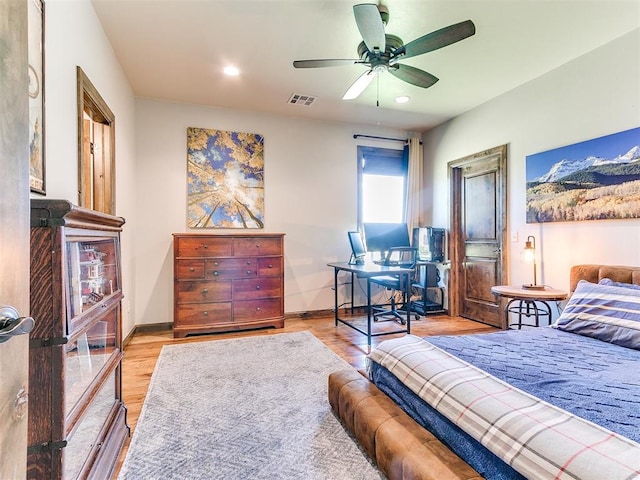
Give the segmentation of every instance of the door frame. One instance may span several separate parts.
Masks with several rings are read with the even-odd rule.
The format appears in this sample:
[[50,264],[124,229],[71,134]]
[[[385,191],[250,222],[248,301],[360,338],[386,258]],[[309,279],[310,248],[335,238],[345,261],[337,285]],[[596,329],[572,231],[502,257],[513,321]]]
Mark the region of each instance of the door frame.
[[472,164],[488,161],[499,154],[498,170],[500,182],[496,185],[499,193],[497,200],[500,204],[502,214],[500,220],[502,227],[502,234],[500,238],[500,260],[501,268],[500,275],[503,283],[508,285],[509,277],[509,246],[507,233],[509,229],[508,218],[507,183],[507,163],[508,145],[504,144],[490,149],[466,156],[448,163],[448,178],[450,197],[449,201],[450,209],[449,255],[450,262],[448,308],[450,316],[459,316],[461,309],[462,287],[461,283],[464,252],[464,235],[462,231],[462,169]]
[[[114,215],[116,210],[115,179],[115,116],[96,88],[84,72],[78,65],[76,69],[77,79],[77,106],[78,144],[78,205],[87,208]],[[96,198],[95,185],[97,176],[102,194],[100,201]],[[92,125],[100,125],[101,134],[94,139]],[[96,170],[94,163],[100,164]]]

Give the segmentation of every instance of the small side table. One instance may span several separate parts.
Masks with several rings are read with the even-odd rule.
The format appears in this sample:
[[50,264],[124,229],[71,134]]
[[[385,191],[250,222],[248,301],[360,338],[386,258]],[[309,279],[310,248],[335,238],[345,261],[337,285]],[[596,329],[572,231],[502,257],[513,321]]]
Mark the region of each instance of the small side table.
[[505,306],[504,313],[503,329],[509,329],[509,313],[515,313],[518,319],[516,328],[521,329],[523,324],[522,321],[523,317],[529,318],[533,316],[537,328],[540,324],[540,318],[547,318],[549,323],[551,322],[551,308],[548,303],[550,301],[559,301],[564,300],[568,297],[568,293],[564,291],[546,287],[542,290],[526,289],[519,286],[513,286],[499,285],[491,288],[492,293],[500,297],[509,299]]

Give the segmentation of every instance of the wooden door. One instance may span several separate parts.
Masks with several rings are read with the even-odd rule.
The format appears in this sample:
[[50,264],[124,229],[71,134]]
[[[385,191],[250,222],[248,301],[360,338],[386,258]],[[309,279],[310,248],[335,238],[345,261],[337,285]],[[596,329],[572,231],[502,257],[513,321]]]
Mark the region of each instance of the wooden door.
[[[29,148],[28,103],[27,24],[27,0],[3,0],[0,4],[0,43],[3,47],[0,71],[0,157],[0,255],[0,306],[14,307],[21,316],[29,313]],[[8,319],[9,308],[0,308],[0,403],[0,478],[17,479],[26,477],[28,364],[28,335],[8,336],[13,324]]]
[[505,145],[460,159],[449,164],[449,170],[452,196],[451,203],[452,209],[451,250],[450,313],[506,329],[499,300],[491,292],[491,286],[508,283],[506,216],[506,167],[507,147]]

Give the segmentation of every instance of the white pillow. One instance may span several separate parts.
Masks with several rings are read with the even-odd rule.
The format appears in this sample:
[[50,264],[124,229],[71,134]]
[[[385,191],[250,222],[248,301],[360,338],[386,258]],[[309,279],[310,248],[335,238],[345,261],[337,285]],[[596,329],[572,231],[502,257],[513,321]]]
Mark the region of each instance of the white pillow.
[[581,280],[561,315],[553,326],[561,330],[595,338],[604,341],[626,347],[640,350],[640,290],[612,285],[595,284]]

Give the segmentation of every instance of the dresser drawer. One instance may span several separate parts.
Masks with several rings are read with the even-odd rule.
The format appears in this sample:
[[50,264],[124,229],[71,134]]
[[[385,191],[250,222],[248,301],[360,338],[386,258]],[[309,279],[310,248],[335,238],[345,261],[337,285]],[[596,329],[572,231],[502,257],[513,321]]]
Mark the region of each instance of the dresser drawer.
[[176,321],[180,327],[205,325],[219,323],[232,323],[232,305],[229,301],[224,303],[212,303],[190,304],[184,304],[177,307],[176,314]]
[[247,300],[234,302],[234,321],[239,322],[243,322],[267,318],[279,317],[283,315],[282,308],[282,301],[279,297],[273,299]]
[[240,237],[233,239],[233,250],[235,256],[252,256],[275,255],[282,255],[282,242],[281,238],[271,237]]
[[205,279],[205,260],[176,260],[176,272],[174,272],[175,278],[180,279]]
[[201,237],[194,236],[192,237],[182,237],[177,239],[178,243],[178,257],[200,257],[223,256],[232,256],[232,242],[230,238],[213,236]]
[[232,297],[232,286],[230,281],[182,281],[177,283],[176,290],[178,303],[194,303],[231,301]]
[[258,276],[281,276],[283,269],[283,257],[267,257],[258,259]]
[[264,278],[233,280],[233,287],[232,292],[234,301],[274,297],[282,297],[282,283],[280,277],[266,277]]
[[257,259],[253,258],[221,258],[217,259],[206,259],[206,279],[228,279],[248,277],[253,277],[257,276]]

